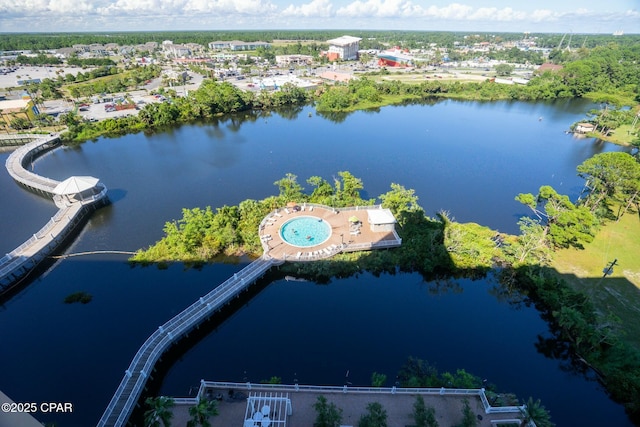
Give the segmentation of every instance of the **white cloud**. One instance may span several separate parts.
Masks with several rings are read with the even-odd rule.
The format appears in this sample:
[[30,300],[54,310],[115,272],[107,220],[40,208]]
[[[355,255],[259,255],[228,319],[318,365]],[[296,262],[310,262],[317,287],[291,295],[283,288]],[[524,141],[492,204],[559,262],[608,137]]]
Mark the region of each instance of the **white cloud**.
[[328,0],[313,0],[309,3],[302,4],[299,6],[295,6],[291,4],[281,12],[283,16],[319,17],[329,17],[333,15],[333,4]]
[[443,30],[473,30],[520,31],[525,26],[528,30],[565,32],[569,27],[575,32],[606,32],[623,29],[627,32],[639,32],[640,12],[636,9],[607,11],[607,4],[592,3],[582,4],[580,8],[568,10],[566,6],[550,6],[547,1],[536,10],[528,5],[513,2],[514,6],[504,7],[505,2],[483,1],[483,6],[476,6],[476,2],[461,0],[447,4],[433,2],[428,0],[0,0],[0,28],[4,31],[57,31],[126,30],[212,29],[289,28],[358,28],[423,29],[426,24],[429,28]]
[[508,7],[500,9],[494,8],[480,8],[473,12],[469,17],[469,19],[474,20],[503,21],[518,21],[526,19],[527,15],[525,12],[515,11],[512,8]]
[[552,11],[544,9],[540,9],[542,10],[536,10],[531,13],[529,17],[531,21],[535,22],[550,21],[554,21],[558,19],[558,18],[557,14]]
[[368,17],[391,18],[408,16],[414,16],[415,13],[422,14],[422,8],[413,4],[410,0],[367,0],[365,1],[357,0],[337,10],[337,15],[348,17]]
[[193,0],[188,2],[183,9],[188,12],[209,13],[215,14],[236,13],[247,15],[260,15],[270,13],[278,9],[274,4],[267,0]]
[[465,20],[473,11],[473,7],[456,3],[451,4],[443,7],[431,6],[424,10],[424,16],[426,17],[439,19],[452,20]]

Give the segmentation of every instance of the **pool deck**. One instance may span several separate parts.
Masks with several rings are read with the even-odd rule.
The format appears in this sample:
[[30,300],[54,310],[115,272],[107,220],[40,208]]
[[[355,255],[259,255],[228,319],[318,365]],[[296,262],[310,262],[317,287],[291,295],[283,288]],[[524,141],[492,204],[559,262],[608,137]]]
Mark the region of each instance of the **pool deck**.
[[[291,399],[292,413],[285,421],[270,423],[274,427],[309,427],[314,425],[317,415],[313,406],[320,395],[325,396],[329,403],[333,403],[343,411],[341,426],[357,426],[361,416],[366,413],[367,404],[374,402],[380,403],[386,411],[388,416],[387,427],[405,427],[415,425],[413,417],[413,407],[417,394],[397,394],[373,392],[354,392],[344,393],[338,390],[313,391],[309,390],[295,391],[293,387],[285,393]],[[467,400],[478,422],[477,427],[494,427],[501,423],[508,422],[519,425],[520,412],[515,408],[508,412],[487,414],[479,397],[475,396],[445,395],[430,395],[421,393],[426,405],[434,409],[436,418],[440,426],[451,426],[460,424],[462,417],[463,401]],[[212,395],[224,396],[218,403],[219,415],[209,419],[213,426],[244,426],[245,413],[247,406],[247,398],[251,393],[267,395],[274,391],[259,385],[252,385],[252,392],[242,388],[234,390],[240,392],[236,398],[228,398],[230,387],[210,388]],[[172,409],[173,416],[172,425],[183,426],[191,419],[188,412],[193,403],[179,402]]]
[[[389,231],[372,232],[368,222],[367,208],[348,209],[332,208],[315,205],[300,205],[298,210],[289,208],[273,211],[264,219],[260,227],[259,232],[265,254],[273,258],[288,261],[313,261],[331,257],[337,253],[361,250],[365,250],[400,246],[401,241],[395,232]],[[300,247],[289,244],[280,236],[280,230],[283,224],[295,217],[310,216],[325,220],[331,226],[331,236],[324,242],[314,246]],[[351,232],[352,223],[348,220],[353,216],[357,217],[361,224],[358,235]]]

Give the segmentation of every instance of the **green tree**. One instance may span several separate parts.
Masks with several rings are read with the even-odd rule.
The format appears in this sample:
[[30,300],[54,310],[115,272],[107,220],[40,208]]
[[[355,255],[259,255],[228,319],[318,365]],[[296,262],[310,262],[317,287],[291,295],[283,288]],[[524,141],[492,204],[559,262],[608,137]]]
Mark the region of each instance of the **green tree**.
[[32,123],[27,119],[23,117],[14,117],[10,122],[10,127],[16,130],[22,130],[29,129],[33,127]]
[[337,407],[334,403],[328,403],[326,398],[320,394],[313,406],[317,414],[316,419],[314,423],[314,427],[337,427],[341,424],[342,418],[342,409]]
[[273,183],[279,188],[279,196],[284,202],[295,201],[299,200],[303,198],[303,188],[297,181],[297,176],[291,173],[287,173],[285,177]]
[[371,383],[373,387],[383,387],[387,379],[387,375],[376,372],[373,372],[371,378]]
[[568,196],[559,194],[550,186],[541,186],[537,195],[520,193],[515,199],[528,206],[540,220],[545,222],[549,239],[553,246],[560,248],[572,247],[582,248],[584,243],[592,242],[595,232],[596,220],[592,213],[584,206],[577,206],[572,203]]
[[523,217],[518,222],[520,233],[514,242],[505,248],[505,253],[512,258],[514,266],[525,264],[538,265],[547,265],[551,260],[551,243],[548,237],[548,229],[539,222],[541,221],[527,217]]
[[434,408],[430,407],[426,407],[424,399],[421,395],[417,395],[413,407],[414,408],[413,415],[414,422],[417,427],[438,427],[439,425],[437,421],[435,416],[435,412]]
[[145,427],[170,427],[173,414],[172,409],[174,405],[174,400],[168,397],[161,396],[153,398],[146,398],[145,403],[150,409],[147,410],[144,415],[144,423]]
[[418,198],[415,194],[415,190],[406,188],[400,184],[392,183],[391,186],[391,190],[386,193],[379,196],[383,207],[391,210],[400,226],[404,226],[408,219],[408,214],[413,215],[417,212],[418,213],[424,215],[422,208],[418,205]]
[[217,402],[214,400],[208,400],[201,397],[197,404],[189,409],[189,414],[191,417],[187,424],[187,427],[211,427],[211,423],[209,422],[209,418],[218,415]]
[[282,378],[277,376],[273,376],[266,380],[262,380],[261,383],[266,384],[282,384]]
[[610,214],[610,204],[615,203],[625,207],[617,213],[618,218],[627,211],[632,203],[637,203],[640,187],[640,164],[632,155],[622,152],[599,153],[586,160],[577,167],[578,174],[586,180],[585,187],[587,197],[583,204],[593,212],[600,210]]
[[470,407],[468,399],[464,399],[462,412],[463,416],[462,420],[459,427],[474,427],[478,425],[478,420],[476,416]]
[[351,206],[360,204],[362,200],[360,196],[360,191],[364,188],[362,180],[356,177],[347,171],[338,172],[339,178],[334,178],[335,192],[335,199],[334,206]]
[[354,103],[353,98],[348,89],[343,86],[335,86],[327,89],[318,99],[316,105],[316,109],[319,111],[344,111],[351,107]]
[[334,189],[329,183],[329,182],[319,176],[311,176],[306,182],[314,187],[311,197],[311,201],[315,203],[326,204],[331,204],[331,198],[334,194]]
[[550,414],[541,403],[540,399],[535,401],[530,396],[528,400],[521,411],[522,419],[521,426],[523,427],[528,426],[532,421],[538,427],[553,427],[555,424],[551,422]]
[[367,412],[366,414],[362,415],[358,422],[358,427],[387,427],[387,412],[379,402],[373,402],[368,404],[366,408]]
[[515,68],[515,67],[509,64],[503,63],[499,64],[497,64],[494,68],[498,76],[508,76],[512,74]]

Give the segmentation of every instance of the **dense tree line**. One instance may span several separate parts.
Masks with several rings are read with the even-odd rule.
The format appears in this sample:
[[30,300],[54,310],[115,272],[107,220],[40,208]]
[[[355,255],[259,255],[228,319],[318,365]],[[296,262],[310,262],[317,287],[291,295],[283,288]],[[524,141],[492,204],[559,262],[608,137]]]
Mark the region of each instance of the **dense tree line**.
[[[340,111],[351,110],[368,101],[379,101],[381,95],[403,95],[417,99],[427,99],[431,97],[445,97],[484,100],[510,99],[515,100],[537,100],[591,96],[600,101],[614,102],[619,105],[632,105],[640,100],[640,60],[640,49],[606,49],[596,48],[583,58],[571,62],[558,72],[546,72],[531,79],[527,85],[501,85],[490,81],[465,83],[432,80],[413,85],[392,81],[375,82],[364,78],[350,81],[347,85],[338,85],[326,89],[319,98],[317,105],[319,110],[328,111]],[[634,112],[620,113],[624,120],[632,120]],[[611,118],[617,114],[613,112],[607,117],[611,123]]]
[[640,352],[624,341],[613,330],[614,322],[599,317],[590,301],[584,294],[574,290],[564,281],[551,273],[538,267],[523,267],[516,270],[512,278],[514,283],[534,302],[537,309],[542,312],[543,318],[551,324],[554,338],[544,343],[539,343],[540,349],[550,349],[542,352],[550,357],[570,359],[574,365],[594,369],[614,400],[623,403],[629,414],[636,420],[640,419]]
[[83,122],[79,116],[72,114],[67,115],[64,119],[69,131],[63,136],[68,140],[84,140],[93,138],[103,135],[118,135],[130,132],[162,128],[182,123],[187,123],[205,119],[210,120],[218,115],[253,110],[268,110],[285,106],[293,106],[308,103],[310,95],[307,91],[286,83],[276,92],[271,93],[264,91],[258,93],[243,91],[228,82],[219,82],[206,79],[198,90],[192,92],[186,97],[172,97],[168,102],[147,104],[136,116],[130,116],[119,118],[112,118],[94,123]]
[[67,64],[71,66],[86,67],[92,66],[93,67],[102,67],[115,66],[116,64],[114,61],[108,58],[85,58],[83,59],[75,57],[67,59]]
[[15,61],[15,63],[23,65],[37,66],[52,65],[58,65],[63,63],[59,58],[52,56],[41,54],[36,55],[38,56],[32,56],[18,55]]
[[[181,31],[139,32],[79,33],[26,33],[4,34],[0,36],[0,50],[10,51],[21,50],[40,51],[72,46],[76,44],[115,43],[122,45],[134,45],[154,41],[160,43],[164,40],[171,40],[177,43],[196,43],[206,46],[209,42],[217,40],[265,41],[270,42],[274,40],[311,40],[321,42],[347,34],[363,38],[362,49],[382,48],[389,45],[399,45],[410,48],[422,48],[433,42],[440,46],[452,48],[455,42],[470,44],[487,41],[492,42],[517,41],[524,39],[523,33],[498,33],[413,31],[343,30],[244,30],[242,31]],[[589,48],[613,42],[623,45],[637,45],[640,40],[639,35],[628,35],[616,37],[610,35],[595,34],[574,36],[572,47],[584,46]],[[531,33],[526,38],[535,38],[538,45],[542,47],[553,48],[557,47],[563,38],[563,34]],[[568,45],[568,38],[563,45]]]

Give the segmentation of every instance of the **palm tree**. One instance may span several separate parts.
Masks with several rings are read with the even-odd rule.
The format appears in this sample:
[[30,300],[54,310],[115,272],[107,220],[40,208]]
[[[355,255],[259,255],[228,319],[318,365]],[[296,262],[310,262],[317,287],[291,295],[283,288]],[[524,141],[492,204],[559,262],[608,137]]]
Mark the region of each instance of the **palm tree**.
[[172,408],[174,405],[174,400],[168,397],[160,396],[161,397],[147,398],[144,402],[151,408],[145,412],[144,423],[145,427],[169,427],[171,423],[171,419],[173,416]]
[[540,398],[534,402],[533,397],[529,397],[529,399],[521,410],[522,420],[521,427],[529,426],[532,421],[537,427],[552,427],[556,425],[551,422],[549,413],[541,403]]
[[211,427],[209,420],[209,418],[218,415],[217,402],[214,400],[208,400],[201,397],[197,404],[189,409],[189,414],[192,418],[187,422],[187,427]]

